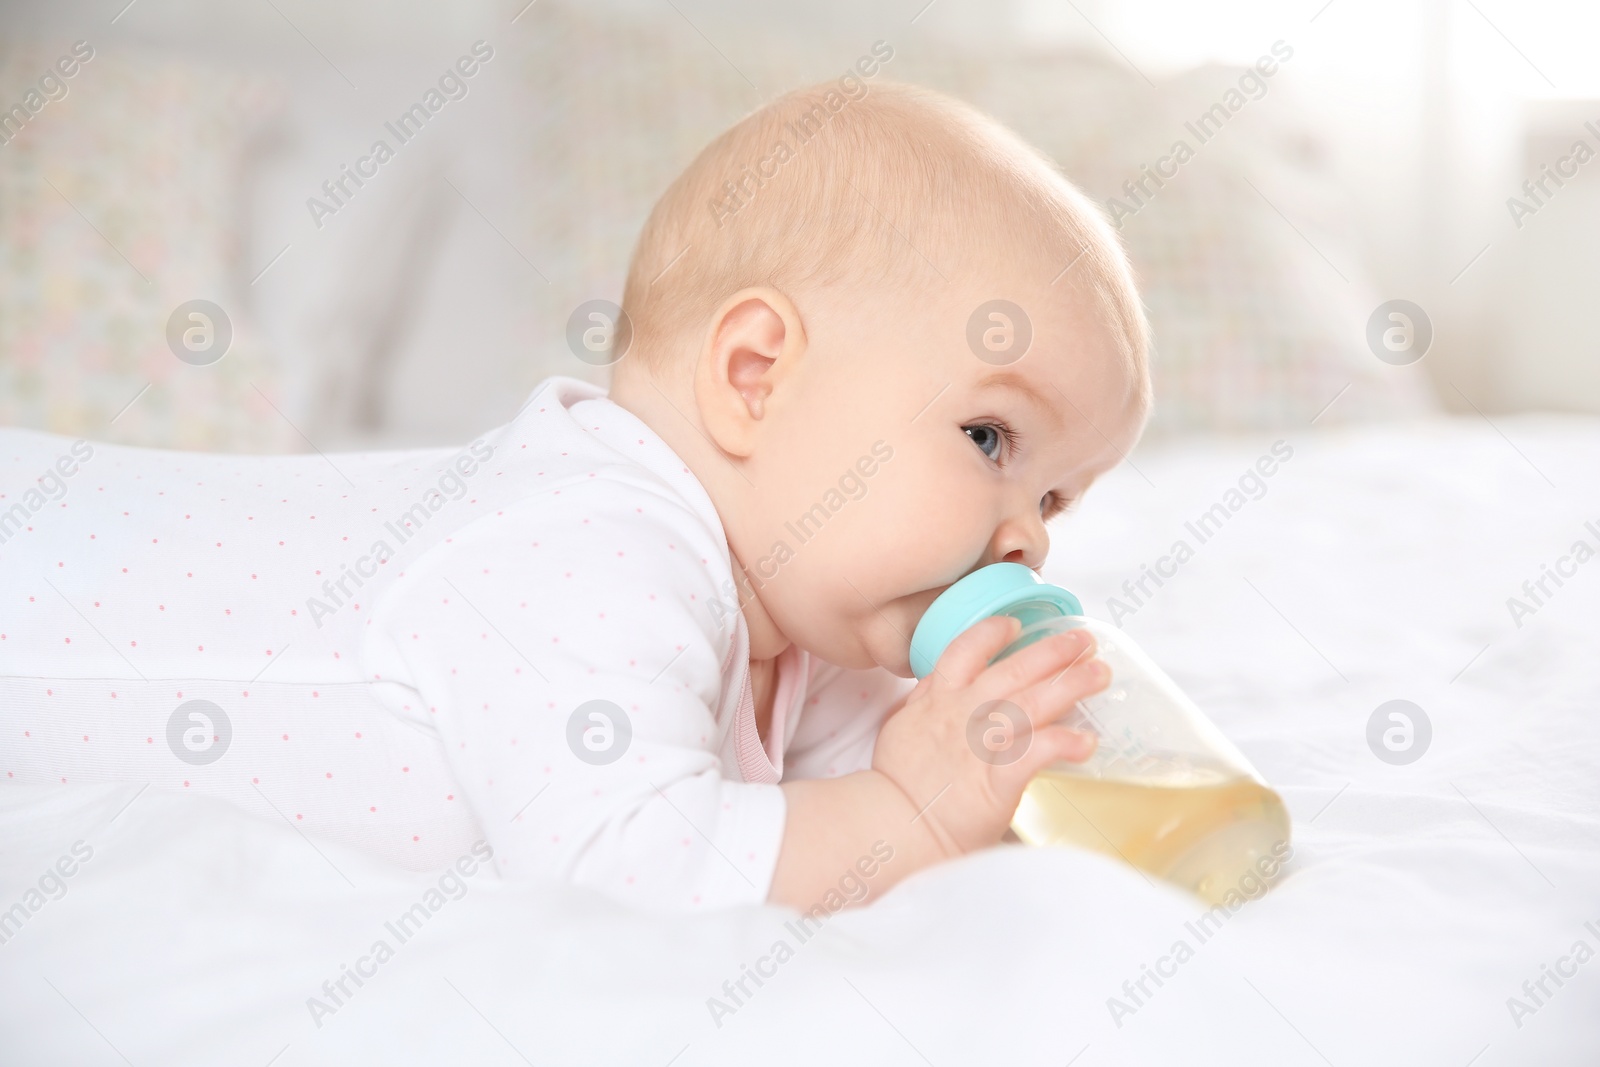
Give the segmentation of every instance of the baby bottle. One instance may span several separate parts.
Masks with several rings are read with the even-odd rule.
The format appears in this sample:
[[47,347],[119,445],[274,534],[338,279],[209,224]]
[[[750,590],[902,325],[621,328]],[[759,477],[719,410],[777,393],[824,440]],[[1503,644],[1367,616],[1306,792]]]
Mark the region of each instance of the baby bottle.
[[1079,601],[1068,590],[1042,582],[1030,568],[1015,563],[997,563],[982,568],[957,581],[934,601],[914,630],[909,661],[918,679],[929,674],[949,643],[964,630],[990,615],[1011,615],[1023,623],[1020,634],[994,658],[999,659],[1052,634],[1081,627],[1095,636],[1097,656],[1112,669],[1108,687],[1078,702],[1061,723],[1099,736],[1096,751],[1083,763],[1057,762],[1046,767],[1028,784],[1010,826],[1029,845],[1071,844],[1101,851],[1193,892],[1211,904],[1222,903],[1232,890],[1242,897],[1253,896],[1287,856],[1291,825],[1283,802],[1228,739],[1123,631],[1103,621],[1084,617]]

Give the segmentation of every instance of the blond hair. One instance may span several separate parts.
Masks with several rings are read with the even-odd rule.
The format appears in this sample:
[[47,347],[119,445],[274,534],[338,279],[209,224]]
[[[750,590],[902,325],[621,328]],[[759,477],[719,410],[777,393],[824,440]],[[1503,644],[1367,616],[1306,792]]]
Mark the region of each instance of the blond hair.
[[728,295],[748,286],[769,285],[791,294],[830,285],[893,286],[942,276],[941,268],[999,256],[1068,267],[1072,289],[1088,295],[1116,336],[1141,398],[1148,386],[1145,365],[1148,329],[1128,262],[1116,235],[1095,206],[1045,157],[1009,129],[958,100],[921,86],[850,78],[791,91],[745,117],[712,141],[659,198],[642,231],[629,266],[623,305],[633,328],[631,360],[660,363],[683,334],[702,325]]

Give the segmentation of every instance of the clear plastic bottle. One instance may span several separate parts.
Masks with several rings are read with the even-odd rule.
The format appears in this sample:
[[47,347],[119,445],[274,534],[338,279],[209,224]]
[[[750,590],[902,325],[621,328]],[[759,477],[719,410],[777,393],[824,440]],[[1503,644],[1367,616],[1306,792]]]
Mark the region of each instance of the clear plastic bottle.
[[1028,845],[1069,844],[1101,851],[1191,891],[1212,904],[1222,903],[1231,891],[1253,897],[1268,882],[1289,851],[1290,824],[1285,805],[1238,750],[1160,668],[1120,628],[1084,616],[1077,598],[1063,588],[1043,583],[1032,570],[1016,563],[986,566],[955,583],[931,605],[912,636],[911,667],[919,678],[930,672],[947,645],[963,630],[991,615],[1012,615],[1023,622],[1021,633],[994,658],[1000,659],[1052,634],[1075,628],[1089,629],[1097,643],[1095,654],[1112,669],[1109,686],[1083,700],[1060,722],[1099,735],[1096,751],[1083,763],[1060,762],[1047,766],[1030,782],[1013,817],[1012,830]]

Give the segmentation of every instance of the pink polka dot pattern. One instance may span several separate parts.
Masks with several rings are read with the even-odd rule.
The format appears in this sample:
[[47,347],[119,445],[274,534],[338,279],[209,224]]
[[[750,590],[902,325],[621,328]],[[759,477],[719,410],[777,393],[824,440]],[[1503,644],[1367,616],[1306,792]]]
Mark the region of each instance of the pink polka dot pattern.
[[[27,523],[0,526],[8,576],[0,586],[0,770],[17,783],[148,781],[156,788],[222,797],[254,813],[422,871],[443,867],[487,836],[506,878],[562,877],[649,907],[704,908],[764,900],[785,822],[779,777],[819,777],[867,768],[878,724],[909,686],[883,672],[845,672],[793,650],[781,658],[770,737],[755,730],[744,619],[723,598],[733,584],[722,527],[703,488],[655,433],[584,382],[552,378],[518,419],[459,449],[329,456],[252,457],[135,450],[92,442],[59,496],[45,496],[38,480],[74,442],[28,431],[0,430],[0,518],[20,507]],[[568,720],[579,705],[598,698],[621,709],[631,730],[626,758],[598,766],[575,757]]]

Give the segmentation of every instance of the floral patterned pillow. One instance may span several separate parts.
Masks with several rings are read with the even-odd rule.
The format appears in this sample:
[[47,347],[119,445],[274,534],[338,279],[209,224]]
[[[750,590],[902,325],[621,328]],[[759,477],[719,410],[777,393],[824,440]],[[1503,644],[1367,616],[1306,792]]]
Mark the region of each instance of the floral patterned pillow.
[[[1155,403],[1147,434],[1276,429],[1412,416],[1439,409],[1425,365],[1393,366],[1376,359],[1365,343],[1367,317],[1388,294],[1380,294],[1348,240],[1356,218],[1310,122],[1294,100],[1286,76],[1266,80],[1203,146],[1185,126],[1235,89],[1243,70],[1207,66],[1153,86],[1115,57],[1073,50],[986,47],[925,37],[893,41],[894,59],[881,65],[881,77],[924,84],[963,98],[1009,125],[1051,157],[1095,201],[1106,206],[1183,137],[1196,142],[1197,155],[1120,225],[1152,324]],[[721,39],[722,58],[670,11],[654,26],[637,18],[605,20],[566,2],[538,5],[539,31],[524,62],[530,95],[553,100],[563,85],[586,83],[590,87],[542,113],[529,138],[530,166],[539,174],[525,208],[531,225],[547,228],[544,245],[568,258],[565,277],[584,279],[588,289],[560,297],[569,300],[619,293],[630,247],[655,197],[706,142],[771,95],[840,74],[854,54],[771,37]],[[1273,59],[1279,73],[1294,66],[1279,55]]]
[[147,446],[229,451],[279,451],[304,447],[297,433],[275,409],[278,368],[251,322],[245,295],[257,265],[241,261],[244,175],[250,138],[275,112],[279,99],[269,85],[239,75],[119,50],[116,56],[84,42],[7,43],[0,45],[0,109],[0,212],[0,424]]
[[[1278,77],[1247,77],[1246,92],[1238,89],[1246,68],[1202,67],[1152,86],[1115,57],[1057,50],[950,62],[927,56],[927,80],[951,89],[1011,125],[1048,155],[1115,220],[1135,268],[1152,327],[1151,369],[1156,400],[1146,435],[1286,429],[1417,416],[1440,410],[1425,364],[1397,366],[1378,360],[1366,342],[1367,320],[1386,298],[1406,295],[1380,292],[1352,241],[1358,215],[1331,166],[1329,151],[1282,72],[1294,65],[1280,43],[1267,65]],[[923,76],[921,54],[908,57],[906,66]],[[1193,154],[1173,151],[1181,140]]]

